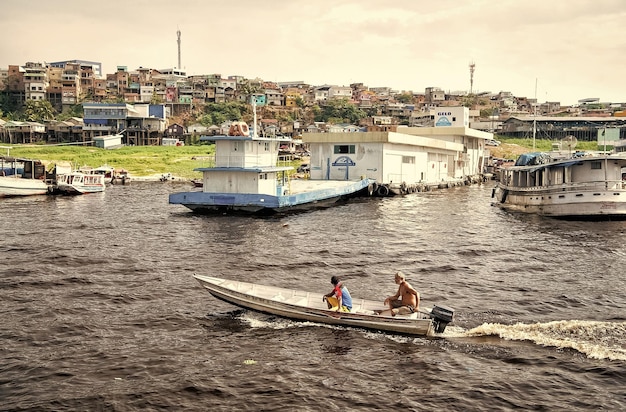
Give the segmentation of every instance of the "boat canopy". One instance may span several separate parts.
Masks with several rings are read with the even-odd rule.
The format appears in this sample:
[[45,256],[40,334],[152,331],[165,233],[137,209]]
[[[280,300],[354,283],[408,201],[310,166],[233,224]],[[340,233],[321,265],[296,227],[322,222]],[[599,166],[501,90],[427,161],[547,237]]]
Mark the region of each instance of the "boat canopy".
[[524,166],[541,165],[550,163],[552,160],[551,156],[546,153],[540,152],[531,152],[533,153],[528,153],[520,155],[516,161],[515,166]]

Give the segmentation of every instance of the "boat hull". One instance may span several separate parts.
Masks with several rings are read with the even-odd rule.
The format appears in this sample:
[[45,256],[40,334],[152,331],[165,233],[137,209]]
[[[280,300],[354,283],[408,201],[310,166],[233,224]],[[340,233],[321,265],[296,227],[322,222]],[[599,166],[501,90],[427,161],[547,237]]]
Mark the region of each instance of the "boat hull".
[[42,180],[24,178],[7,176],[0,176],[0,197],[15,197],[20,196],[43,195],[48,193],[49,189],[49,185]]
[[428,314],[422,313],[417,313],[410,316],[384,316],[373,314],[374,310],[384,309],[381,302],[358,299],[353,299],[353,308],[351,312],[338,312],[328,309],[322,298],[323,293],[317,293],[300,291],[198,275],[194,275],[201,285],[209,291],[214,297],[239,307],[296,320],[343,326],[355,327],[387,332],[410,335],[429,336],[435,334],[434,322]]
[[494,197],[498,200],[494,205],[504,210],[515,212],[541,215],[542,216],[566,219],[597,220],[626,220],[626,190],[608,190],[604,189],[587,191],[580,190],[567,193],[550,190],[530,192],[523,192],[496,186]]
[[104,191],[104,186],[80,186],[68,184],[60,184],[56,186],[56,190],[59,194],[74,195],[79,195],[91,193],[98,193]]
[[181,204],[195,212],[204,213],[225,213],[230,212],[250,214],[270,214],[303,211],[329,207],[340,201],[353,197],[369,194],[371,190],[371,182],[367,179],[358,181],[332,188],[321,189],[280,196],[274,196],[266,194],[246,193],[213,193],[200,191],[190,192],[184,192],[169,194],[169,204]]

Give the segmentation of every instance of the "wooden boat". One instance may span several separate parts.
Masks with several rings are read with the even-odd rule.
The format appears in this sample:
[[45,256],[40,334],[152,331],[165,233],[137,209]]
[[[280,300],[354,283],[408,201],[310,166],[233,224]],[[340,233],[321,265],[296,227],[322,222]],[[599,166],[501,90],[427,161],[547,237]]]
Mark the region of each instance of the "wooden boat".
[[58,175],[55,187],[55,192],[60,194],[79,195],[89,193],[103,192],[105,189],[105,174],[86,174],[79,171],[75,171],[67,174]]
[[381,301],[377,301],[353,298],[353,306],[351,312],[339,312],[328,309],[327,305],[323,300],[324,293],[319,293],[295,290],[194,274],[194,278],[216,298],[240,307],[296,320],[315,322],[334,325],[364,328],[373,330],[410,335],[432,336],[436,333],[443,333],[448,323],[453,320],[453,310],[443,306],[434,306],[431,311],[421,311],[408,315],[385,316],[377,314],[373,311],[385,309]]
[[0,156],[0,197],[26,196],[47,194],[51,189],[51,185],[46,179],[46,174],[44,165],[39,160],[27,159],[20,159],[8,156]]
[[579,154],[575,157],[557,158],[555,154],[541,153],[530,153],[519,157],[514,166],[500,169],[497,183],[491,195],[497,200],[493,204],[505,210],[566,219],[595,220],[626,219],[626,156],[614,154],[609,155],[603,154],[595,155]]

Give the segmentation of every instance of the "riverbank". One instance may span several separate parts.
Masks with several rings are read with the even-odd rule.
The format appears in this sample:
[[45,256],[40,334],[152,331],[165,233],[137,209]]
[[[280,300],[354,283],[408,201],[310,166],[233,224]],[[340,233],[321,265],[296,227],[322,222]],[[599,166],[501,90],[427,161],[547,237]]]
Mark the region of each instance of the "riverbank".
[[[200,145],[174,146],[127,146],[113,150],[107,150],[90,146],[89,147],[64,145],[2,145],[11,156],[37,159],[41,160],[47,165],[63,162],[67,162],[75,168],[86,166],[96,168],[105,165],[118,169],[126,169],[134,180],[157,181],[162,180],[163,176],[168,176],[167,180],[185,180],[200,179],[203,175],[193,169],[207,166],[207,160],[215,156],[215,146],[211,144]],[[491,157],[515,159],[521,154],[533,151],[533,139],[505,139],[498,137],[502,142],[498,147],[489,147]],[[535,140],[535,151],[546,151],[551,149],[552,140]],[[597,150],[597,142],[579,142],[577,149],[584,150]],[[289,164],[296,169],[303,161],[295,160]]]
[[214,145],[176,146],[126,146],[112,151],[94,147],[69,146],[25,145],[7,145],[11,156],[38,159],[49,165],[64,162],[71,164],[73,168],[88,166],[95,168],[105,165],[118,169],[126,169],[133,179],[159,180],[162,175],[169,175],[188,180],[201,177],[201,172],[194,172],[195,168],[202,167],[206,161],[196,159],[214,155]]

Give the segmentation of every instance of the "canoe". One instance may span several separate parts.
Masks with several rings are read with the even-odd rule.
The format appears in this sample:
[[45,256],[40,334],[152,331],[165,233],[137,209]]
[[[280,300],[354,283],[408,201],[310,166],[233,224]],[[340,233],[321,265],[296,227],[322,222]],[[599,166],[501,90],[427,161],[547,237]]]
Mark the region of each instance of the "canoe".
[[380,301],[353,298],[353,306],[351,312],[339,312],[328,309],[327,304],[323,300],[324,293],[295,290],[271,286],[194,274],[194,278],[214,297],[239,307],[295,320],[321,323],[326,324],[361,328],[407,335],[432,336],[438,333],[443,333],[448,323],[453,321],[454,310],[444,306],[435,306],[430,310],[404,315],[388,316],[375,314],[375,311],[385,309]]

